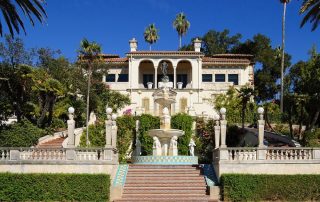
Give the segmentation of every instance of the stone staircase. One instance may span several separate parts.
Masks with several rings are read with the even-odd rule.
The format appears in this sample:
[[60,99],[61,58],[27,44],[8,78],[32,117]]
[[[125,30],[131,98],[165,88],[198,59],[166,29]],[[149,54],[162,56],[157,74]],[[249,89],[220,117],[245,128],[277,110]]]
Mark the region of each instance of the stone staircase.
[[58,137],[58,138],[42,143],[38,144],[37,147],[37,148],[41,148],[43,149],[48,148],[52,148],[57,149],[55,148],[60,148],[64,147],[62,145],[63,141],[67,138],[65,137]]
[[193,166],[189,165],[130,165],[127,173],[123,191],[122,199],[116,200],[117,201],[176,201],[174,202],[183,201],[198,201],[200,202],[209,201],[209,196],[207,193],[207,187],[204,176],[202,174],[200,169],[197,165]]

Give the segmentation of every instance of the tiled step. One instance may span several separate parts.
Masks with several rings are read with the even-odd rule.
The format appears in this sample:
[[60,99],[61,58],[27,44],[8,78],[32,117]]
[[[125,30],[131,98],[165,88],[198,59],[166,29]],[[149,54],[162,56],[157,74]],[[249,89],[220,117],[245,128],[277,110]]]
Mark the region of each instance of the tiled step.
[[137,177],[127,176],[127,179],[125,180],[149,180],[150,183],[151,179],[153,181],[163,181],[167,180],[171,181],[180,180],[190,180],[188,181],[195,180],[204,180],[203,177],[204,176],[175,176],[171,177],[161,176],[153,176]]
[[137,169],[135,168],[141,169],[139,168],[146,169],[166,169],[170,168],[171,169],[197,169],[198,167],[197,165],[193,166],[187,165],[140,165],[134,164],[136,165],[129,165],[130,169]]
[[152,198],[145,197],[147,198],[139,198],[123,199],[115,200],[115,202],[136,202],[134,201],[141,202],[139,201],[148,202],[156,202],[154,201],[161,202],[181,202],[179,201],[188,202],[201,202],[208,201],[208,198],[206,197],[191,197],[187,199],[185,198],[182,200],[177,200],[177,198],[173,196],[174,197],[158,198],[155,201],[155,199],[151,197]]
[[134,168],[136,169],[130,169],[130,172],[133,173],[155,173],[159,172],[174,173],[199,173],[199,170],[195,169],[191,168],[193,169],[185,169],[181,168],[171,169],[140,169]]
[[172,194],[184,194],[186,196],[190,194],[206,194],[206,190],[193,190],[177,189],[173,190],[167,189],[147,189],[143,190],[135,189],[129,190],[125,189],[123,193],[124,196],[128,194],[165,194],[163,195]]

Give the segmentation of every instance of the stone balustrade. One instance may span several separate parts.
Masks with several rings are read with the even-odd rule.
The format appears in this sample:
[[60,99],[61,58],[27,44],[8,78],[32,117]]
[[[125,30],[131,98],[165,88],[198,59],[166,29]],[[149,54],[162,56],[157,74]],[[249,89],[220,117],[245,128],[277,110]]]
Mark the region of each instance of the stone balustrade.
[[32,163],[43,162],[41,163],[59,162],[63,163],[68,162],[75,162],[79,163],[84,162],[96,162],[116,164],[118,160],[117,155],[117,151],[111,148],[50,148],[9,148],[0,147],[0,163],[8,163],[8,164],[16,162],[27,163]]
[[268,147],[264,148],[250,147],[230,147],[226,148],[221,148],[214,151],[214,161],[220,160],[231,161],[256,161],[260,160],[279,161],[284,160],[288,161],[311,160],[320,160],[320,148],[305,148],[303,147],[299,148],[293,147],[286,148]]

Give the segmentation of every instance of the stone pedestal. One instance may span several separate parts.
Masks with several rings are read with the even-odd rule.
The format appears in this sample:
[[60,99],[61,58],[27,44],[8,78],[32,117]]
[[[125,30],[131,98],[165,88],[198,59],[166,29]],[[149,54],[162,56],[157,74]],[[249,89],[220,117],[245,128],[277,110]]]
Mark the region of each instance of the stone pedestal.
[[219,148],[220,142],[220,126],[214,126],[215,132],[215,148]]
[[75,150],[66,150],[66,159],[69,160],[76,160],[77,159],[76,152]]
[[111,121],[105,121],[106,131],[106,143],[105,147],[110,147],[112,144],[111,140],[112,138],[112,130]]
[[221,120],[220,122],[221,138],[221,143],[220,148],[225,148],[227,147],[226,142],[226,133],[227,121],[225,120]]
[[111,126],[111,144],[113,148],[116,148],[117,146],[117,127],[115,124]]
[[16,161],[14,160],[20,160],[20,154],[19,150],[10,150],[10,160]]
[[72,148],[75,147],[75,136],[74,132],[75,128],[75,121],[73,120],[69,120],[67,121],[68,129],[68,142],[67,144],[68,148]]
[[264,138],[264,129],[265,121],[263,120],[258,120],[258,132],[259,130],[258,135],[258,139],[259,143],[258,147],[264,147],[264,142],[263,144]]
[[257,152],[257,160],[266,160],[267,150],[264,149],[260,150],[262,149],[258,149]]

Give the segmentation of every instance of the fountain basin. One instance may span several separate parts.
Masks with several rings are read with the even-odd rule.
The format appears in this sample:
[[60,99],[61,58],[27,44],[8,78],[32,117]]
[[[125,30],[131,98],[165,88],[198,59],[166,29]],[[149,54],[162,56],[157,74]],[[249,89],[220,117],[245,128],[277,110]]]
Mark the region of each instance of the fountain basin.
[[184,135],[185,132],[181,130],[175,129],[153,129],[148,131],[148,135],[152,137],[156,136],[157,137],[161,140],[166,139],[169,141],[170,141],[170,139],[174,136],[180,137],[180,136]]

